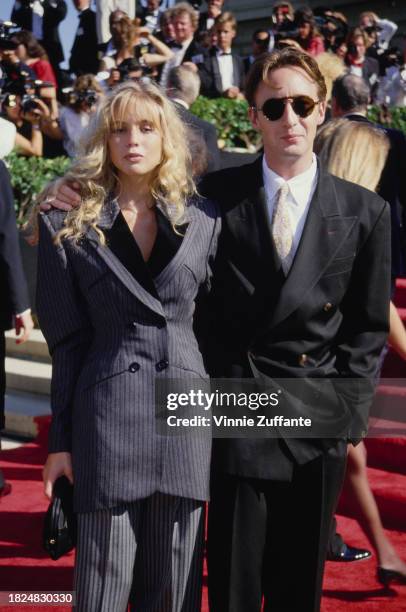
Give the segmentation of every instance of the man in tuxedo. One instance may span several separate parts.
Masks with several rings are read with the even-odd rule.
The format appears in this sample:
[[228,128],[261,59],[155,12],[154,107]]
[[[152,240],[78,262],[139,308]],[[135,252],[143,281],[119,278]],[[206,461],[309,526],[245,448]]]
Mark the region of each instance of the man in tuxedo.
[[174,56],[164,64],[159,81],[161,86],[166,88],[168,77],[170,70],[182,64],[186,64],[197,73],[198,66],[203,63],[205,55],[205,49],[193,38],[198,24],[198,14],[188,2],[180,2],[173,7],[170,11],[171,19],[173,26],[175,39],[174,44],[170,45],[171,49],[174,53]]
[[72,0],[78,12],[78,17],[79,21],[71,52],[69,64],[69,69],[77,76],[90,73],[96,74],[98,70],[98,54],[96,24],[96,14],[90,7],[90,0]]
[[293,438],[282,428],[267,431],[270,437],[239,437],[214,440],[209,525],[209,596],[212,609],[224,612],[260,612],[263,596],[266,611],[319,611],[328,536],[345,469],[347,442],[357,443],[366,434],[368,411],[372,399],[378,358],[387,337],[390,293],[390,218],[388,205],[376,194],[332,176],[322,168],[311,150],[317,127],[325,120],[326,86],[315,60],[300,50],[286,49],[262,56],[253,65],[245,89],[252,125],[262,133],[265,154],[252,164],[215,173],[205,178],[199,191],[219,202],[222,210],[222,229],[214,274],[211,309],[212,317],[205,349],[209,371],[215,378],[256,377],[261,390],[283,382],[291,389],[290,397],[283,392],[276,414],[289,414],[288,409],[311,420],[310,438],[297,432]]
[[391,210],[392,277],[394,281],[398,276],[406,275],[406,235],[405,231],[406,215],[406,138],[404,133],[396,129],[386,128],[378,124],[374,124],[367,119],[367,108],[370,101],[370,88],[363,78],[348,73],[337,79],[333,84],[332,97],[332,113],[335,118],[345,118],[352,121],[365,122],[383,130],[389,139],[390,147],[377,192],[389,203]]
[[200,80],[198,75],[192,71],[186,66],[180,66],[171,70],[168,77],[168,85],[167,94],[173,101],[182,120],[197,136],[201,138],[207,150],[207,172],[212,172],[220,168],[220,153],[217,141],[217,132],[215,126],[207,121],[201,119],[189,111],[190,107],[197,98],[200,90]]
[[64,55],[58,29],[60,23],[65,19],[67,12],[67,5],[65,0],[35,0],[31,2],[24,0],[16,0],[14,4],[11,16],[11,20],[21,28],[32,32],[46,50],[50,62],[58,78],[60,69],[59,65],[64,59]]
[[224,0],[207,0],[207,11],[201,12],[199,14],[199,19],[197,31],[198,34],[207,33],[212,28],[214,24],[216,19],[221,15],[224,2]]
[[[0,432],[5,427],[4,408],[4,399],[6,382],[5,373],[5,341],[4,332],[14,326],[16,331],[17,343],[25,342],[28,338],[33,327],[33,323],[29,306],[28,291],[24,274],[19,246],[12,191],[9,175],[4,163],[0,159],[0,183],[2,187],[0,191],[0,292],[2,297],[0,301]],[[4,481],[3,475],[0,470],[0,497],[10,492],[10,485]]]
[[237,22],[234,16],[229,12],[225,12],[218,17],[215,22],[214,28],[217,35],[217,46],[211,49],[199,69],[199,72],[202,84],[201,90],[201,94],[211,98],[220,97],[225,97],[234,99],[243,97],[244,82],[245,78],[244,69],[244,63],[242,58],[232,50],[232,43],[236,35]]

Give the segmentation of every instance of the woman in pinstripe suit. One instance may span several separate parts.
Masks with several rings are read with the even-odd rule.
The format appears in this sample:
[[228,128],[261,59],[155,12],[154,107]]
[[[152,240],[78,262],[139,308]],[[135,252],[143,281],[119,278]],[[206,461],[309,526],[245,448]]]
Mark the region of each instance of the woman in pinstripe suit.
[[193,330],[194,301],[200,287],[209,284],[210,262],[215,252],[219,223],[215,205],[198,197],[191,179],[183,126],[171,104],[154,84],[125,83],[103,101],[83,144],[83,153],[72,168],[67,178],[80,184],[83,205],[68,213],[56,210],[40,215],[40,231],[37,305],[40,322],[53,359],[52,394],[52,421],[49,440],[49,454],[44,470],[45,493],[51,498],[53,482],[64,473],[74,484],[74,503],[78,518],[78,537],[75,571],[76,610],[86,612],[118,612],[126,610],[129,598],[137,611],[196,612],[200,609],[203,532],[203,505],[208,496],[209,467],[211,446],[210,433],[199,432],[197,436],[170,436],[157,433],[154,409],[154,386],[157,378],[207,378]]

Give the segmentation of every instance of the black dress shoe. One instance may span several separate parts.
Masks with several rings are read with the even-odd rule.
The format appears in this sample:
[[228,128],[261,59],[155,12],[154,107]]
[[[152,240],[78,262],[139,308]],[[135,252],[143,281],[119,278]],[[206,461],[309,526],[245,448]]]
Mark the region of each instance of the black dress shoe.
[[344,545],[340,553],[334,554],[328,554],[327,560],[339,562],[348,562],[359,561],[367,559],[371,557],[371,552],[367,550],[349,546],[345,544]]
[[3,485],[0,489],[0,497],[3,497],[11,493],[12,487],[10,483],[6,482],[5,481]]
[[403,573],[396,570],[388,569],[378,566],[377,571],[377,578],[380,583],[386,587],[390,586],[391,581],[397,584],[406,584],[406,575]]

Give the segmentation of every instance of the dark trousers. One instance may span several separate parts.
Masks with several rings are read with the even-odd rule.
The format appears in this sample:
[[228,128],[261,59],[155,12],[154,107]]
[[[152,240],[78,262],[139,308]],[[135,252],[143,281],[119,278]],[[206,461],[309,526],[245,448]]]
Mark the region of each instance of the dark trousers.
[[0,329],[0,432],[4,427],[4,413],[5,391],[6,385],[5,362],[5,338],[4,331]]
[[293,476],[291,482],[280,482],[245,478],[225,474],[214,477],[209,514],[209,540],[208,555],[210,612],[259,612],[264,596],[264,612],[317,612],[320,608],[321,592],[326,553],[332,518],[344,478],[346,459],[346,443],[340,442],[338,447],[301,466],[294,466]]

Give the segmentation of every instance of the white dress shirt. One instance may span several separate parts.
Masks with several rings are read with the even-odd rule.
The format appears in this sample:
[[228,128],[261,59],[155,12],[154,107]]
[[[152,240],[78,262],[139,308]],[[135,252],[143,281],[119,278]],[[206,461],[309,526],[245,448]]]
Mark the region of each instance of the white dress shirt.
[[287,196],[288,212],[293,233],[292,260],[295,255],[300,242],[310,205],[317,183],[318,174],[317,161],[315,154],[313,154],[312,163],[310,167],[304,172],[286,181],[275,172],[268,167],[264,155],[263,160],[263,172],[264,186],[266,195],[268,216],[270,224],[272,223],[273,213],[277,198],[278,193],[282,185],[286,183],[289,187],[289,191]]
[[44,8],[42,4],[39,0],[34,0],[32,7],[32,32],[35,37],[40,40],[43,38],[43,26]]
[[230,49],[226,52],[219,50],[217,52],[217,56],[219,68],[222,84],[222,91],[225,92],[234,85],[233,74],[233,60]]
[[181,65],[187,49],[191,43],[193,39],[193,37],[183,42],[181,48],[177,49],[171,49],[175,55],[172,58],[166,61],[163,67],[161,75],[160,82],[161,87],[166,88],[170,71],[172,69]]

